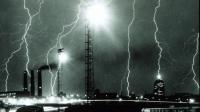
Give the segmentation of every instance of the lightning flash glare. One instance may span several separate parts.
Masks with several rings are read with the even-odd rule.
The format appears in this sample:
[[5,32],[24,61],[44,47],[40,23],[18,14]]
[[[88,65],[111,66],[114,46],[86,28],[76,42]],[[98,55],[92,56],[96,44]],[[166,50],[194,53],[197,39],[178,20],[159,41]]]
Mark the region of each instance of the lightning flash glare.
[[[90,2],[87,2],[83,0],[80,0],[80,2],[77,7],[77,11],[74,16],[72,21],[69,22],[71,23],[66,24],[66,23],[62,25],[60,30],[56,36],[55,41],[55,42],[48,50],[45,58],[45,62],[48,66],[49,64],[49,69],[48,69],[51,76],[50,87],[51,94],[52,99],[56,99],[54,92],[55,87],[56,83],[57,77],[59,77],[58,73],[60,68],[62,68],[60,64],[64,64],[70,60],[69,54],[66,52],[61,52],[57,55],[56,55],[58,59],[58,66],[57,70],[53,71],[53,68],[51,68],[49,59],[52,52],[57,49],[64,48],[62,44],[62,40],[70,35],[77,27],[79,23],[82,12],[85,17],[86,21],[84,21],[88,26],[97,27],[101,27],[106,25],[109,24],[111,17],[109,8],[107,3],[101,2],[104,0],[90,0]],[[6,74],[5,85],[5,90],[7,93],[8,89],[8,81],[11,74],[9,70],[9,66],[13,59],[17,54],[18,53],[22,51],[24,46],[25,52],[25,59],[26,61],[24,67],[27,72],[29,77],[31,76],[29,70],[30,58],[29,53],[30,55],[29,46],[28,35],[31,29],[33,23],[33,19],[40,14],[44,0],[37,0],[37,7],[37,11],[33,13],[31,9],[34,7],[30,8],[28,4],[28,0],[23,0],[23,10],[26,12],[27,18],[22,36],[20,36],[20,42],[15,50],[11,52],[4,65],[5,67],[4,69]],[[131,6],[131,16],[132,16],[127,28],[127,37],[128,39],[126,45],[127,43],[127,57],[125,69],[126,70],[125,75],[123,73],[123,77],[121,80],[120,90],[120,94],[123,93],[123,88],[129,98],[130,96],[130,78],[132,74],[134,75],[132,72],[131,68],[132,60],[134,61],[131,56],[131,49],[132,37],[134,36],[131,29],[134,25],[136,16],[135,5],[137,0],[133,0]],[[157,44],[156,49],[160,50],[159,51],[157,55],[158,57],[156,61],[156,76],[155,76],[157,80],[161,80],[165,77],[164,76],[161,72],[161,62],[163,58],[164,60],[164,55],[163,51],[167,51],[164,46],[159,39],[159,25],[157,19],[158,12],[161,7],[161,0],[157,0],[156,3],[157,3],[155,7],[154,6],[153,19],[151,16],[151,22],[154,23],[153,28],[155,24],[155,31],[153,31],[153,36],[156,46]],[[191,55],[193,55],[192,66],[191,63],[188,65],[192,67],[188,68],[190,69],[190,73],[187,74],[193,73],[193,77],[192,80],[195,85],[199,91],[200,86],[197,79],[198,75],[195,71],[195,67],[196,59],[198,55],[199,51],[199,32],[195,41],[196,43],[196,50],[194,54]],[[196,101],[192,99],[188,102],[194,103]],[[144,99],[142,95],[140,99]],[[113,1],[109,0],[109,3]],[[18,103],[17,100],[14,102]]]
[[[63,38],[67,36],[73,32],[77,25],[79,21],[81,12],[81,7],[84,3],[84,1],[82,0],[80,0],[80,2],[78,6],[78,13],[77,13],[75,18],[71,23],[63,25],[62,27],[62,31],[58,33],[57,38],[56,36],[57,41],[56,39],[56,44],[51,47],[48,51],[46,55],[46,62],[48,66],[49,64],[49,56],[52,51],[56,49],[63,48],[62,43],[61,43]],[[54,74],[50,66],[49,67],[49,72],[51,75],[51,95],[54,95],[54,88],[56,83],[57,75],[58,71],[57,70],[55,74]],[[66,29],[69,29],[67,32]],[[62,57],[63,59],[63,56]],[[59,68],[58,69],[59,71]]]
[[64,52],[60,53],[59,52],[58,58],[60,63],[64,63],[68,61],[69,60],[69,56]]
[[157,79],[160,80],[162,79],[162,77],[159,73],[159,75],[157,75]]
[[109,12],[108,8],[104,3],[95,1],[95,2],[90,5],[86,8],[86,17],[88,21],[91,25],[99,26],[107,24],[107,23],[109,19]]
[[196,51],[193,57],[192,69],[193,75],[194,73],[193,80],[195,83],[197,87],[197,90],[199,90],[199,86],[200,88],[198,81],[196,79],[197,75],[194,69],[195,63],[196,58],[199,52],[199,32],[196,39]]
[[155,25],[156,29],[154,33],[154,37],[156,44],[157,44],[160,51],[159,52],[159,56],[157,66],[158,64],[157,77],[159,80],[161,77],[161,72],[160,74],[161,67],[160,63],[161,63],[163,48],[162,49],[161,44],[158,39],[157,34],[159,30],[159,29],[156,19],[157,14],[158,10],[161,6],[161,0],[158,0],[158,4],[155,8],[154,12],[153,21]]
[[130,34],[131,26],[133,25],[135,18],[135,6],[136,0],[134,0],[132,4],[132,10],[133,14],[132,12],[132,18],[128,26],[128,58],[127,67],[127,71],[128,71],[126,79],[127,83],[127,89],[126,87],[127,92],[127,96],[130,96],[130,84],[129,80],[131,72],[130,67],[131,54],[130,47],[131,35]]
[[32,26],[32,22],[33,18],[40,14],[41,8],[44,2],[44,0],[40,0],[39,4],[39,8],[37,12],[33,14],[31,14],[30,10],[26,5],[26,0],[23,0],[23,7],[26,12],[27,12],[28,16],[28,20],[25,26],[25,30],[23,35],[21,39],[21,41],[18,48],[12,52],[10,56],[8,57],[6,62],[5,65],[5,69],[7,76],[6,75],[5,86],[5,91],[8,91],[8,81],[10,74],[9,70],[8,69],[8,65],[13,58],[15,54],[21,51],[23,45],[25,44],[26,53],[26,57],[27,59],[25,68],[28,73],[28,76],[30,76],[29,70],[28,67],[30,61],[29,54],[29,45],[27,41],[27,35],[29,31],[31,26]]

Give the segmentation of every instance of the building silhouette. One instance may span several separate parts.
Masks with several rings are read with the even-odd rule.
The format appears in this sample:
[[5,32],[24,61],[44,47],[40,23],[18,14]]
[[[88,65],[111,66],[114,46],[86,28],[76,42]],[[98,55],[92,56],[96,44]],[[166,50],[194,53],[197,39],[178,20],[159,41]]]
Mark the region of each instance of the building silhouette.
[[31,85],[30,90],[30,94],[31,96],[35,96],[35,79],[34,70],[31,70],[31,77],[30,81]]
[[42,70],[40,69],[37,70],[38,76],[38,96],[41,97],[42,97]]
[[28,75],[27,71],[24,71],[23,86],[23,90],[24,92],[28,92]]
[[157,79],[154,83],[153,93],[155,100],[164,100],[165,98],[165,84],[163,80],[159,79]]

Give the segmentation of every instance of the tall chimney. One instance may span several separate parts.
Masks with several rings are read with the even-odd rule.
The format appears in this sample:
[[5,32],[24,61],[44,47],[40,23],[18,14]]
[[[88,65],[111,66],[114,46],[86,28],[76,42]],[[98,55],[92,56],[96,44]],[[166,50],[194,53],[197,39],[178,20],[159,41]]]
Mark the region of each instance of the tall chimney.
[[28,71],[24,71],[24,75],[23,84],[23,90],[24,92],[28,92],[28,81],[27,77],[28,79],[27,72]]
[[31,70],[31,96],[35,96],[35,85],[34,74],[34,70]]
[[42,72],[40,68],[38,71],[38,96],[41,97],[42,95]]

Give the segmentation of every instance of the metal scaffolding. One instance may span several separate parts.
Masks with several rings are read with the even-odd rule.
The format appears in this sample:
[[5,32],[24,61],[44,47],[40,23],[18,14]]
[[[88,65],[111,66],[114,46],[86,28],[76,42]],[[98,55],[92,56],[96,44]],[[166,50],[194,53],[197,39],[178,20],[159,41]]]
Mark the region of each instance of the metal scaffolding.
[[94,92],[94,63],[93,50],[93,46],[92,42],[93,40],[92,38],[90,29],[88,24],[87,23],[85,30],[86,34],[85,32],[85,92],[87,99],[88,100],[93,98]]

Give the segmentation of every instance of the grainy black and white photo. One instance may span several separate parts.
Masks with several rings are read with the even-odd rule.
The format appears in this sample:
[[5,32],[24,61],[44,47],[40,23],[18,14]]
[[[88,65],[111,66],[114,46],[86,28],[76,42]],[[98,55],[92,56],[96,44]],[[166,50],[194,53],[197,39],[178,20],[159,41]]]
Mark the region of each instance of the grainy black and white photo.
[[200,95],[199,56],[199,0],[0,0],[0,112],[200,112]]

